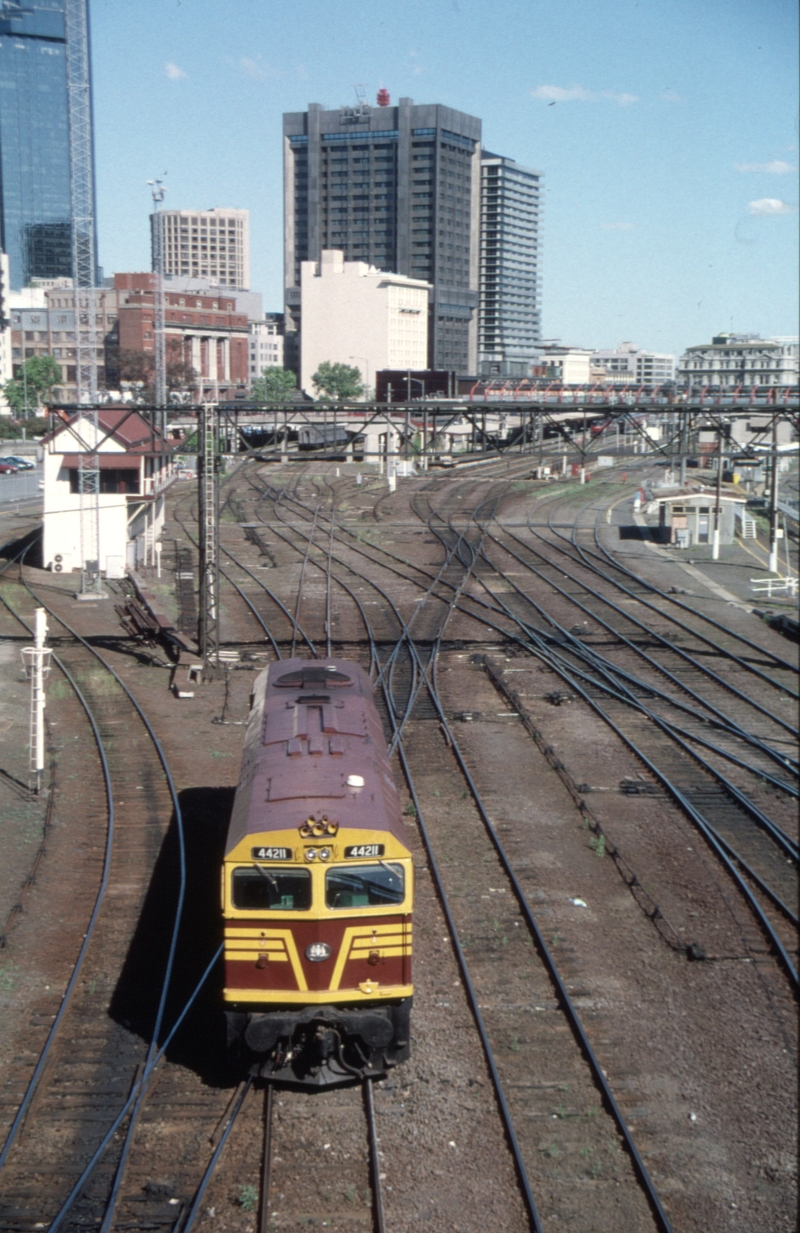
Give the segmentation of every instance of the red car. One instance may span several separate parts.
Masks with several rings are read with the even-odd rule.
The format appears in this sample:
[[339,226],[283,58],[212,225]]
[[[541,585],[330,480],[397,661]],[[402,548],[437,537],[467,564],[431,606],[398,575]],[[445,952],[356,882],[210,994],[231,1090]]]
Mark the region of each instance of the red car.
[[0,474],[9,473],[16,473],[18,468],[10,464],[4,463],[0,463]]

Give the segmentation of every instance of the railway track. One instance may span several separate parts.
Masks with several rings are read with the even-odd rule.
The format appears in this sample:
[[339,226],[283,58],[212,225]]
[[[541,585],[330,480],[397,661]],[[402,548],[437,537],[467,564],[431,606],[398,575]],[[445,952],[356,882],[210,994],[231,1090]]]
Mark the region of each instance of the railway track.
[[[422,691],[427,692],[430,707],[444,729],[451,752],[459,752],[439,699],[437,688],[426,672],[435,671],[436,657],[446,627],[441,598],[430,600],[442,582],[452,590],[444,611],[452,614],[471,572],[476,556],[457,541],[425,597],[433,611],[418,606],[410,621],[405,622],[387,594],[380,592],[394,610],[398,635],[395,649],[381,661],[362,605],[358,605],[373,649],[373,658],[378,660],[390,733],[410,789],[418,826],[424,828],[421,794],[415,787],[414,771],[406,751],[411,740],[416,745],[415,725],[425,721],[408,718],[415,708],[419,715]],[[518,946],[528,947],[517,968],[524,972],[535,961],[545,963],[540,996],[554,1005],[559,1023],[566,1010],[574,1037],[569,1041],[570,1061],[561,1060],[562,1074],[569,1073],[572,1084],[577,1070],[584,1088],[585,1117],[597,1119],[599,1139],[610,1154],[624,1142],[632,1165],[646,1196],[643,1201],[635,1182],[631,1192],[638,1196],[631,1211],[632,1221],[638,1228],[650,1205],[656,1227],[669,1228],[669,1223],[645,1168],[591,1049],[577,1015],[519,884],[508,864],[504,874],[510,879],[528,931],[514,936]],[[459,928],[448,904],[446,885],[437,871],[437,890],[442,899],[465,986],[470,990],[470,1003],[480,1029],[485,1057],[494,1083],[508,1139],[512,1145],[516,1169],[532,1228],[542,1228],[528,1173],[536,1165],[542,1168],[530,1141],[522,1142],[507,1099],[496,1055],[498,1031],[496,1022],[487,1030],[479,1005],[482,994],[475,984],[461,939],[464,923]],[[461,758],[453,770],[466,796],[468,784],[479,815],[488,820],[478,792]],[[316,505],[315,517],[305,535],[305,544],[295,544],[306,568],[310,564],[319,509]],[[425,830],[428,867],[437,870],[435,848]],[[472,876],[485,882],[486,870],[480,868],[487,849],[481,848]],[[331,552],[314,563],[330,577]],[[371,585],[375,583],[349,565],[350,573]],[[489,990],[490,976],[485,969],[481,974],[484,990]],[[494,869],[490,872],[494,881],[501,881],[504,873]],[[553,1034],[553,1048],[560,1034],[557,1022]],[[418,638],[426,640],[427,646],[421,655]],[[484,842],[492,849],[489,833],[484,831]],[[601,1170],[609,1163],[598,1158],[597,1165]],[[532,1070],[532,1059],[526,1059],[524,1068]],[[588,1053],[589,1071],[585,1074]]]
[[[55,640],[58,666],[75,690],[94,734],[105,780],[106,815],[94,819],[97,835],[94,859],[97,895],[65,996],[8,1133],[0,1159],[3,1169],[0,1227],[33,1228],[56,1210],[117,1107],[126,1101],[135,1074],[148,1050],[142,1040],[108,1015],[117,974],[122,970],[152,869],[173,809],[180,810],[164,757],[134,698],[105,663],[40,594],[32,593],[66,632]],[[160,1030],[164,1004],[156,988],[151,1027]],[[91,1199],[81,1207],[83,1216],[97,1208]],[[79,895],[75,910],[85,911],[84,897]]]

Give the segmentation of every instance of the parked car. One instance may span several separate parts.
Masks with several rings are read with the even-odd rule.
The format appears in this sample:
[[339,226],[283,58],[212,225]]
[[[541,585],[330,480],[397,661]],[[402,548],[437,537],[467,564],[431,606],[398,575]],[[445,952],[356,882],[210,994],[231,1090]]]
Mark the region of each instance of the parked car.
[[0,461],[0,474],[9,474],[16,473],[18,468],[11,464],[6,462]]
[[28,458],[17,456],[4,456],[0,458],[0,462],[12,465],[21,470],[35,469],[35,463]]

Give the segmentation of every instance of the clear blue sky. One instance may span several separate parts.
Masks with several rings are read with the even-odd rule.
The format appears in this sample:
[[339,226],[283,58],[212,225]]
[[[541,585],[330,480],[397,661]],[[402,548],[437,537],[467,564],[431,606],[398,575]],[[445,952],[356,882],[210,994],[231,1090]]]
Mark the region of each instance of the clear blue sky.
[[792,336],[798,329],[798,218],[797,21],[795,0],[558,0],[536,4],[504,0],[398,0],[384,5],[306,0],[91,0],[100,256],[106,272],[149,268],[149,179],[165,174],[171,208],[248,207],[251,221],[251,286],[264,293],[265,310],[282,309],[282,195],[281,114],[317,101],[333,108],[354,101],[353,83],[365,83],[371,102],[380,86],[419,102],[442,103],[483,118],[484,146],[546,173],[543,239],[543,334],[580,346],[613,346],[623,339],[675,354],[723,329]]

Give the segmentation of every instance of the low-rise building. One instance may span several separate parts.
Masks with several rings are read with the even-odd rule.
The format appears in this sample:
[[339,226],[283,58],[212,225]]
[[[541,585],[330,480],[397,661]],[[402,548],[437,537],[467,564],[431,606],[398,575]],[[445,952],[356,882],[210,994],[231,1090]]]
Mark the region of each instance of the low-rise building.
[[679,379],[688,387],[731,387],[760,385],[773,386],[797,385],[798,381],[798,339],[789,337],[761,339],[758,335],[723,333],[713,337],[712,342],[689,347],[681,358],[679,366]]
[[259,321],[250,321],[249,358],[250,383],[262,375],[267,367],[284,367],[283,313],[268,313]]
[[592,358],[593,367],[604,370],[608,379],[617,383],[633,384],[654,387],[673,382],[675,378],[675,355],[651,352],[640,348],[631,342],[623,342],[615,349],[600,349],[594,352]]
[[[183,293],[165,290],[165,342],[167,361],[182,364],[194,373],[194,397],[197,402],[235,397],[236,387],[247,384],[249,364],[249,327],[247,315],[236,311],[236,298],[222,295]],[[148,273],[126,273],[114,275],[115,290],[124,296],[119,307],[115,340],[120,350],[154,354],[155,275]]]
[[549,381],[558,381],[565,385],[586,385],[590,383],[590,376],[593,353],[590,349],[564,345],[557,341],[541,343],[539,350],[540,363],[544,366],[544,374]]
[[379,369],[423,369],[427,367],[430,284],[423,280],[386,272],[360,261],[346,262],[341,250],[323,250],[320,262],[304,261],[301,265],[301,293],[302,311],[300,385],[305,393],[313,395],[312,377],[322,362],[342,363],[359,368],[366,388],[370,388]]
[[[99,562],[98,568],[109,577],[123,577],[125,569],[152,562],[153,546],[164,525],[164,493],[174,479],[171,448],[153,424],[134,409],[103,408],[94,412],[62,413],[53,430],[44,438],[43,566],[60,573],[86,568],[82,550]],[[95,497],[92,486],[99,472],[99,491]],[[99,545],[95,541],[98,522],[95,501],[99,507]],[[91,456],[97,457],[99,467],[92,472]]]

